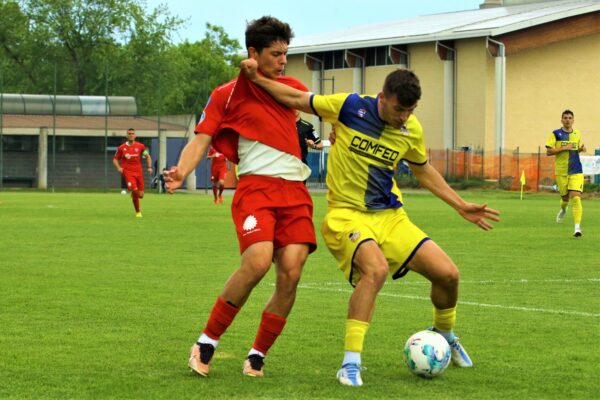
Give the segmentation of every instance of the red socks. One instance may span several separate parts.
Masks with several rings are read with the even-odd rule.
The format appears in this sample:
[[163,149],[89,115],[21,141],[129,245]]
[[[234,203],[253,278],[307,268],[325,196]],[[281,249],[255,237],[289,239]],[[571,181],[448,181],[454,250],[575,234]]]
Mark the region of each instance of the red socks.
[[278,315],[266,312],[263,312],[261,321],[253,347],[255,349],[266,355],[268,351],[281,333],[286,323],[286,319]]
[[221,335],[223,334],[232,322],[239,310],[239,308],[227,303],[220,297],[218,297],[212,310],[206,326],[202,332],[214,340],[219,340]]
[[139,195],[137,191],[133,191],[132,194],[132,199],[133,203],[136,213],[138,213],[140,212],[139,199]]
[[[222,298],[218,297],[212,311],[206,326],[202,332],[213,340],[220,340],[220,336],[226,331],[233,321],[240,309],[230,304],[225,302]],[[256,338],[252,347],[265,355],[266,355],[282,331],[286,323],[286,319],[275,314],[263,312],[262,317]]]

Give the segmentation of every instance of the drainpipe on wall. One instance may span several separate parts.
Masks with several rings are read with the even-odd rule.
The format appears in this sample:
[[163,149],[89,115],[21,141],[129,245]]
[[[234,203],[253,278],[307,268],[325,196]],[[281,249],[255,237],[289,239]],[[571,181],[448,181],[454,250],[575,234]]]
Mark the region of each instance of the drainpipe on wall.
[[[322,60],[306,53],[304,55],[304,63],[311,72],[312,70],[312,77],[311,88],[315,94],[324,94],[324,64]],[[312,122],[313,126],[319,126],[319,133],[323,138],[324,123],[316,116],[312,116]],[[318,88],[318,91],[315,89]]]
[[[364,95],[365,89],[365,58],[362,56],[348,50],[344,50],[344,57],[345,61],[353,70],[353,91]],[[360,71],[357,71],[357,65],[355,64],[360,64]]]
[[455,49],[438,41],[436,44],[436,53],[444,63],[444,81],[443,104],[443,143],[444,149],[454,149],[456,145],[455,129],[456,125],[456,76],[456,53]]
[[[501,148],[504,148],[505,134],[505,114],[506,76],[506,68],[505,45],[501,42],[491,39],[488,37],[486,41],[486,49],[491,56],[495,58],[495,92],[496,96],[495,119],[495,151]],[[497,50],[495,53],[490,50],[490,42],[497,46]]]

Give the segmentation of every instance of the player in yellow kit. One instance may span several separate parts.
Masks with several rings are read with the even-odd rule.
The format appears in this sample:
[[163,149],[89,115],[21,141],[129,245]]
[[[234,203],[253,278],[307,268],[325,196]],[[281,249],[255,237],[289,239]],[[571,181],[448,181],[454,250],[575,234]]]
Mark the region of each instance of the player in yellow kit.
[[562,127],[553,131],[545,145],[546,149],[547,155],[555,156],[555,173],[557,185],[561,198],[560,209],[556,217],[556,222],[561,223],[565,216],[569,203],[572,203],[572,209],[574,221],[574,237],[582,237],[582,232],[580,226],[583,213],[583,209],[581,201],[581,195],[583,191],[584,183],[584,178],[579,153],[587,151],[585,147],[581,142],[581,134],[577,129],[573,129],[574,117],[574,113],[570,110],[564,110],[561,117]]
[[333,124],[337,140],[328,157],[328,210],[321,231],[328,247],[346,278],[355,289],[351,296],[346,326],[344,359],[336,377],[342,385],[361,386],[361,354],[366,333],[373,315],[377,296],[389,273],[395,279],[403,276],[411,269],[431,281],[431,299],[434,306],[434,325],[430,329],[442,334],[450,345],[454,364],[460,367],[472,367],[472,362],[454,334],[459,281],[458,269],[446,253],[432,240],[410,221],[404,210],[401,194],[394,180],[394,170],[400,160],[406,160],[420,183],[455,209],[461,216],[485,230],[493,228],[486,219],[498,221],[499,212],[486,206],[465,202],[444,180],[442,176],[428,163],[421,125],[413,113],[422,92],[416,74],[408,70],[397,70],[389,74],[380,93],[374,97],[352,94],[316,95],[288,89],[280,85],[271,83],[256,73],[256,63],[246,59],[241,65],[248,78],[269,92],[276,99],[288,107],[318,115],[325,121]]

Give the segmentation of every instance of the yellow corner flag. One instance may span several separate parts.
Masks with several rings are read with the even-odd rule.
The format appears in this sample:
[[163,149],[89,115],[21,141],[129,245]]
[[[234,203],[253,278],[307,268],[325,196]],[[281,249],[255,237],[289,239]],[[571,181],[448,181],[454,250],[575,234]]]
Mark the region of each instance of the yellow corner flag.
[[522,201],[523,197],[523,190],[526,183],[525,175],[525,171],[523,169],[520,179],[521,187],[521,191],[520,198]]

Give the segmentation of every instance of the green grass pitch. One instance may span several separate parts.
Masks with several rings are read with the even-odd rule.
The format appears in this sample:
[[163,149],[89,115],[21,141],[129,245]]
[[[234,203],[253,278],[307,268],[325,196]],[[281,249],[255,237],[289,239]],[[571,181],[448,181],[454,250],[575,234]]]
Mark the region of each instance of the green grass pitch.
[[[405,194],[406,209],[413,220],[446,250],[460,268],[462,281],[456,332],[474,360],[475,368],[461,370],[452,366],[438,379],[424,380],[412,375],[402,363],[402,345],[411,334],[432,324],[428,282],[413,273],[398,281],[388,281],[380,295],[363,354],[363,388],[342,387],[334,378],[342,357],[344,323],[350,290],[320,238],[318,250],[307,260],[295,307],[286,328],[266,359],[264,380],[242,377],[241,364],[254,339],[262,307],[273,290],[273,270],[258,286],[218,346],[209,379],[196,378],[187,368],[188,347],[195,341],[222,286],[240,259],[230,214],[231,196],[221,205],[212,205],[212,195],[148,195],[142,201],[143,219],[135,219],[129,197],[118,194],[88,193],[45,193],[0,191],[0,399],[349,399],[585,399],[596,398],[600,390],[600,200],[584,199],[583,238],[573,239],[571,210],[562,225],[554,223],[559,201],[557,194],[527,194],[522,202],[514,192],[463,192],[467,200],[486,203],[502,212],[502,221],[490,232],[480,231],[432,195],[418,192]],[[314,194],[317,231],[326,209],[324,194]]]

